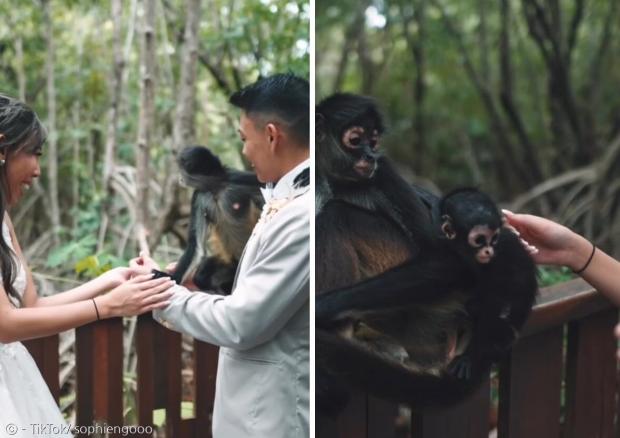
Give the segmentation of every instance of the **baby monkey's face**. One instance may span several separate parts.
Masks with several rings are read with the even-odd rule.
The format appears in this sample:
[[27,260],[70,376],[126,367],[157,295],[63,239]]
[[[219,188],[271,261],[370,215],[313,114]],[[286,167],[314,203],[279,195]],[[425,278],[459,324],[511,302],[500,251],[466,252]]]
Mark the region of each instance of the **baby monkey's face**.
[[467,243],[474,255],[476,261],[481,264],[487,264],[492,260],[495,254],[495,247],[498,241],[499,235],[499,228],[493,228],[487,225],[475,225],[469,232],[467,240]]

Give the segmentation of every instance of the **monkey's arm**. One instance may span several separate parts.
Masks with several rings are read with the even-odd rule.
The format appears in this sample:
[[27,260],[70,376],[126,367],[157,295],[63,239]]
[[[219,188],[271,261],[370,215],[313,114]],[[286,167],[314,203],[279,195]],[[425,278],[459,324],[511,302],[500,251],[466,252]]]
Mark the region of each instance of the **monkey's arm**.
[[253,237],[247,245],[256,245],[256,253],[251,260],[245,260],[250,266],[243,268],[232,295],[226,296],[188,292],[184,287],[175,287],[170,306],[153,314],[161,323],[170,323],[173,329],[213,344],[243,350],[249,349],[273,338],[280,330],[303,306],[308,304],[309,292],[309,220],[305,196],[303,202],[291,203],[277,213],[258,235]]
[[227,295],[231,293],[236,269],[238,264],[236,261],[232,263],[226,263],[215,257],[208,257],[203,259],[194,272],[193,281],[194,285],[200,290],[212,290],[216,293]]
[[464,287],[464,282],[469,281],[467,269],[454,257],[448,253],[439,253],[424,254],[424,259],[417,259],[392,269],[374,277],[348,287],[332,290],[316,296],[315,313],[317,324],[330,322],[349,313],[353,313],[402,307],[411,304],[431,303],[442,298],[448,293]]
[[[388,159],[382,157],[380,159],[376,177],[376,185],[380,190],[390,204],[390,209],[395,211],[396,219],[404,228],[408,230],[417,245],[425,247],[429,246],[433,232],[431,221],[431,212],[429,208],[434,202],[438,202],[433,195],[420,189],[418,190],[401,177],[393,167]],[[427,203],[423,202],[419,194],[424,193]]]

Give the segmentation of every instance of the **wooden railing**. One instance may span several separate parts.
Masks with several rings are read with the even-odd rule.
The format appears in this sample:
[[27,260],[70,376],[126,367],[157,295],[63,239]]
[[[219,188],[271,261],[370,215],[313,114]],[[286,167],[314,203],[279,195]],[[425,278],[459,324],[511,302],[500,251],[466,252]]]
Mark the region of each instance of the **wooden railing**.
[[[618,320],[617,309],[580,279],[542,290],[540,299],[511,354],[499,367],[498,438],[564,438],[617,437],[616,412],[617,377],[613,329]],[[210,437],[210,421],[213,405],[218,348],[194,340],[195,418],[181,420],[181,336],[158,325],[147,315],[139,318],[137,336],[138,374],[137,397],[139,425],[152,425],[154,409],[166,409],[166,436],[174,438]],[[402,437],[402,430],[410,429],[412,438],[487,438],[489,434],[489,413],[491,409],[490,381],[487,381],[473,397],[453,408],[437,411],[413,412],[410,427],[399,426],[399,406],[362,393],[355,394],[344,413],[335,421],[319,417],[318,438],[379,438]],[[77,401],[77,425],[89,425],[95,422],[116,425],[123,425],[123,332],[121,319],[112,319],[80,327],[76,332]],[[59,377],[58,336],[26,342],[54,396],[59,396]]]
[[[181,335],[157,324],[149,314],[138,318],[136,341],[137,361],[137,408],[139,425],[153,426],[153,410],[166,409],[166,438],[203,438],[211,436],[211,416],[214,398],[218,348],[199,341],[194,341],[194,371],[195,417],[190,419],[181,419],[181,370]],[[96,322],[76,329],[76,353],[77,387],[76,395],[77,425],[86,426],[96,423],[111,426],[123,426],[123,327],[121,318]],[[24,343],[32,354],[56,400],[59,396],[59,368],[58,335],[29,341]]]
[[[617,391],[616,342],[612,332],[618,320],[618,311],[612,304],[580,279],[544,289],[519,341],[506,360],[499,367],[499,397],[497,411],[497,438],[610,438],[618,436],[616,395]],[[336,420],[317,416],[317,438],[386,438],[397,437],[428,438],[489,438],[490,414],[493,410],[489,379],[471,398],[453,408],[435,411],[413,412],[409,428],[397,423],[403,419],[396,405],[362,393],[355,394],[344,413]]]

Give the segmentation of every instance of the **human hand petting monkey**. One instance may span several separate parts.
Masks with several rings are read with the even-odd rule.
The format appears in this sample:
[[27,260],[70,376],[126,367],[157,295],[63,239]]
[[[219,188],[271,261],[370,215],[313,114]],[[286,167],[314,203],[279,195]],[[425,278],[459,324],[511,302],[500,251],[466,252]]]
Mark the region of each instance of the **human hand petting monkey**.
[[[582,277],[596,289],[620,307],[620,262],[596,248],[585,238],[565,227],[552,221],[537,216],[522,214],[517,214],[503,210],[509,225],[513,226],[527,242],[537,247],[538,251],[533,257],[535,262],[543,264],[564,265],[579,273]],[[620,324],[615,327],[614,335],[620,340]],[[616,354],[620,360],[620,349]]]
[[586,239],[562,225],[544,218],[527,214],[516,214],[507,210],[503,210],[508,225],[516,230],[528,250],[537,264],[560,265],[567,266],[575,271],[581,269],[587,262],[592,250],[592,244]]

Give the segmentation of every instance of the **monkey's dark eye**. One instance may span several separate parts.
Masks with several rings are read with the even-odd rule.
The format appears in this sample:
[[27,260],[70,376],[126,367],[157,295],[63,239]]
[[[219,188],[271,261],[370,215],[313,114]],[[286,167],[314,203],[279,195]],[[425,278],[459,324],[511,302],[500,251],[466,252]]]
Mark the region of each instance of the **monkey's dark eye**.
[[492,237],[491,241],[491,245],[493,245],[493,246],[497,244],[499,237],[499,232],[496,232]]
[[362,138],[364,134],[364,128],[359,126],[355,126],[350,128],[345,131],[342,137],[342,142],[344,146],[351,148],[355,148],[359,147],[362,141]]
[[361,142],[361,137],[355,136],[351,136],[349,139],[350,144],[354,146],[359,146],[359,145]]
[[475,237],[474,242],[477,247],[481,247],[486,245],[486,240],[485,236],[481,235],[477,235],[479,236]]

